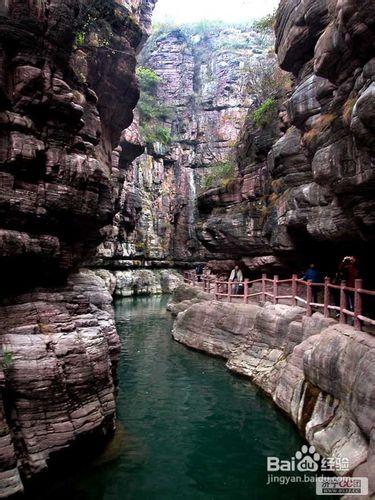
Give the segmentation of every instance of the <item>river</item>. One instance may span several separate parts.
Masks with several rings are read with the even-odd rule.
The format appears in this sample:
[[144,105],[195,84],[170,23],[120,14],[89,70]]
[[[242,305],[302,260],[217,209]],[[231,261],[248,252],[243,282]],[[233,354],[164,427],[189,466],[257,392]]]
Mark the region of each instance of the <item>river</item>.
[[122,355],[119,370],[118,414],[119,430],[117,438],[99,460],[79,470],[69,483],[62,486],[65,491],[54,492],[53,498],[68,498],[72,500],[195,500],[285,499],[316,498],[313,486],[301,484],[291,486],[267,485],[266,458],[272,456],[288,459],[298,451],[303,443],[296,429],[282,413],[258,390],[249,381],[235,377],[226,371],[224,362],[193,351],[173,341],[170,334],[172,321],[165,309],[167,297],[123,299],[116,302],[116,320],[122,343]]

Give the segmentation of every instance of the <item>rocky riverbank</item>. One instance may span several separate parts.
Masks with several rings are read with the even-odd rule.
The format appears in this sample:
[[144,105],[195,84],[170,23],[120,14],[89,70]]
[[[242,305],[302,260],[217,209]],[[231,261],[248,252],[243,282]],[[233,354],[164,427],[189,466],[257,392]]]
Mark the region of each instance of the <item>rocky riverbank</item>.
[[169,309],[176,317],[173,332],[174,339],[187,346],[225,359],[227,368],[235,373],[249,378],[270,396],[273,400],[295,423],[308,442],[313,444],[322,457],[345,458],[349,460],[350,474],[369,477],[371,493],[375,493],[375,433],[374,429],[375,413],[375,338],[370,334],[358,331],[350,326],[342,325],[317,313],[310,317],[306,317],[302,308],[282,305],[251,305],[222,303],[212,300],[212,296],[184,285],[175,290]]
[[1,498],[23,490],[23,482],[46,469],[51,455],[70,446],[82,437],[91,433],[108,434],[114,430],[115,396],[115,379],[120,350],[120,341],[115,328],[111,295],[104,289],[102,281],[91,272],[71,275],[65,287],[39,288],[8,300],[6,305],[0,308],[0,331],[3,353],[0,381],[2,396],[0,416],[2,471],[0,475]]
[[140,268],[138,269],[133,269],[114,271],[110,271],[106,269],[95,269],[93,272],[104,281],[106,287],[113,297],[127,297],[141,295],[171,294],[183,281],[182,274],[172,269],[154,269]]

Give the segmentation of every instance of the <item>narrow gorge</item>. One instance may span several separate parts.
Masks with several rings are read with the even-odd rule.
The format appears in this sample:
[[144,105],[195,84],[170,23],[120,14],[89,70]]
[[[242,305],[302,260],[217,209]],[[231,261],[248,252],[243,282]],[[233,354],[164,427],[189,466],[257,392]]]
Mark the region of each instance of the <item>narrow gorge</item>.
[[113,227],[108,229],[108,238],[100,245],[95,267],[113,270],[112,276],[99,272],[115,289],[116,294],[124,296],[144,290],[172,290],[176,283],[176,275],[165,270],[172,268],[182,269],[201,260],[221,259],[223,254],[208,249],[198,229],[200,221],[199,200],[210,184],[233,184],[236,179],[236,147],[253,99],[249,94],[247,76],[249,71],[269,62],[272,67],[275,63],[272,53],[273,36],[270,28],[258,31],[251,28],[209,25],[200,26],[172,27],[167,26],[156,29],[141,54],[139,73],[144,92],[137,109],[135,123],[123,133],[125,144],[139,154],[144,151],[127,170],[118,213]]
[[[223,404],[211,403],[211,392],[220,400],[219,385],[244,419],[243,428],[254,430],[263,411],[268,419],[258,436],[275,455],[278,444],[268,441],[272,426],[289,435],[277,406],[295,424],[294,445],[310,444],[323,460],[349,461],[344,475],[335,467],[329,472],[368,480],[367,499],[375,495],[375,378],[374,297],[370,292],[362,302],[360,289],[375,290],[374,254],[375,126],[375,5],[373,0],[280,0],[274,13],[255,20],[256,0],[249,20],[206,22],[202,0],[202,21],[193,23],[151,22],[158,0],[0,0],[0,337],[0,498],[25,498],[49,477],[49,470],[92,447],[102,449],[108,441],[131,428],[149,444],[149,462],[158,470],[159,429],[148,422],[168,422],[176,409],[176,436],[203,406],[208,418],[187,426],[191,439],[180,445],[191,451],[180,458],[192,476],[172,467],[174,477],[166,478],[160,472],[160,488],[154,489],[153,472],[122,461],[115,473],[113,498],[212,498],[248,498],[253,487],[257,498],[275,498],[278,493],[231,470],[230,488],[220,483],[206,487],[196,467],[206,467],[193,439],[202,442],[212,416],[217,431],[237,429],[238,446],[250,446],[249,436],[242,436],[235,417]],[[184,272],[205,267],[211,277],[227,276],[236,265],[252,281],[266,274],[289,278],[314,263],[323,276],[334,276],[344,256],[355,256],[357,281],[346,290],[338,285],[331,314],[307,306],[264,301],[225,300],[204,285],[184,282]],[[225,360],[228,369],[251,383],[251,387],[224,381],[209,360],[191,361],[198,353],[183,354],[178,343]],[[138,302],[136,297],[174,293],[168,304],[174,327],[159,311],[167,302]],[[250,468],[267,470],[265,450],[259,463],[251,444]],[[106,499],[105,489],[83,488],[89,499]],[[292,491],[289,498],[314,497],[310,486]],[[254,395],[257,386],[276,406],[272,409]],[[223,473],[227,462],[221,460],[206,482]],[[167,372],[185,397],[174,396]],[[143,357],[154,375],[138,371]],[[288,444],[280,441],[280,454],[293,452]],[[166,465],[179,457],[160,454]],[[246,390],[255,409],[246,408]],[[181,494],[172,480],[186,484]],[[204,361],[210,366],[206,389]],[[197,408],[188,406],[195,392]],[[124,386],[132,402],[122,396]],[[151,414],[143,420],[149,402]],[[135,385],[129,390],[126,377]]]

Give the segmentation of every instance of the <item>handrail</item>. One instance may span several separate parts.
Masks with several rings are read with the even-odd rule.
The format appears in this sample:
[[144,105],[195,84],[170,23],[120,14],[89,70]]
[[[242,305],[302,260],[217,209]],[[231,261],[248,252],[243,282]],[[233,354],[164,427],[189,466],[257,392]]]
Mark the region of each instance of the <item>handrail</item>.
[[[260,297],[263,303],[269,298],[275,305],[281,300],[291,300],[293,305],[302,304],[306,309],[307,316],[312,316],[314,307],[323,309],[323,314],[327,319],[332,311],[338,313],[340,323],[347,323],[348,318],[353,318],[355,328],[361,330],[364,324],[375,326],[375,320],[364,315],[363,310],[363,296],[375,297],[375,291],[363,289],[363,280],[357,279],[354,287],[348,287],[344,281],[339,284],[331,283],[330,278],[325,278],[324,283],[314,283],[300,279],[295,275],[288,279],[280,279],[277,275],[270,279],[264,273],[261,278],[250,281],[246,279],[242,283],[229,280],[222,280],[210,275],[198,274],[188,270],[184,274],[184,282],[194,286],[201,283],[205,292],[212,293],[218,301],[224,297],[229,302],[240,297],[246,305],[251,298]],[[249,288],[257,284],[261,285],[260,291],[254,290],[254,293],[249,293]],[[299,296],[299,284],[305,287],[305,297]],[[317,301],[319,290],[323,290],[323,302]],[[291,294],[286,293],[285,289],[290,284]],[[279,285],[284,286],[283,294],[279,293]],[[334,294],[334,303],[330,302]]]

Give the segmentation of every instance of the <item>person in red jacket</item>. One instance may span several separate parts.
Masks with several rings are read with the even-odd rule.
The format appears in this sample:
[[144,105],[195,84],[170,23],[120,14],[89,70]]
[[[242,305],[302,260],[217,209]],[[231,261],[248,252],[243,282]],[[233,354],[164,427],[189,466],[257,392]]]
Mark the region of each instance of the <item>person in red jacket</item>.
[[[351,288],[355,288],[355,281],[358,277],[358,271],[356,265],[356,258],[353,256],[346,256],[343,260],[340,266],[339,271],[341,273],[342,279],[346,282],[346,286]],[[352,312],[354,309],[354,292],[347,292],[348,302],[349,308]]]

